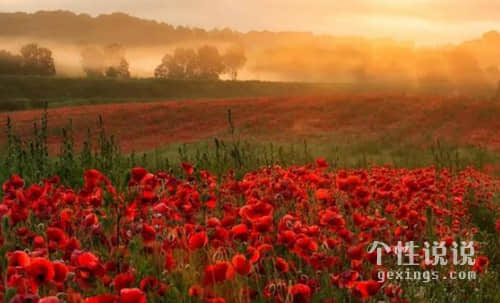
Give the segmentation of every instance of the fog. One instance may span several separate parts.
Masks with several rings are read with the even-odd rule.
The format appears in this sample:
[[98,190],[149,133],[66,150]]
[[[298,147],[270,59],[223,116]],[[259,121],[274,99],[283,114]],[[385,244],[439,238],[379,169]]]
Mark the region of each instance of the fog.
[[[244,49],[247,60],[245,67],[239,72],[239,80],[299,81],[351,83],[378,82],[399,83],[411,83],[418,86],[439,85],[459,86],[468,85],[495,85],[500,78],[500,56],[496,55],[500,47],[500,33],[490,32],[477,39],[455,45],[449,45],[437,47],[428,47],[416,46],[412,41],[397,41],[390,39],[336,38],[328,36],[300,35],[284,35],[279,36],[257,35],[246,35],[239,42]],[[79,77],[85,76],[82,66],[82,49],[89,47],[106,47],[102,44],[68,43],[55,42],[47,39],[34,39],[26,37],[0,39],[0,49],[5,49],[16,54],[23,44],[35,42],[52,50],[58,76]],[[222,52],[235,43],[208,40],[184,41],[180,43],[171,43],[164,46],[153,45],[149,46],[123,46],[124,56],[129,63],[132,77],[152,77],[156,66],[160,64],[163,56],[174,51],[176,47],[197,48],[206,44],[215,46]]]

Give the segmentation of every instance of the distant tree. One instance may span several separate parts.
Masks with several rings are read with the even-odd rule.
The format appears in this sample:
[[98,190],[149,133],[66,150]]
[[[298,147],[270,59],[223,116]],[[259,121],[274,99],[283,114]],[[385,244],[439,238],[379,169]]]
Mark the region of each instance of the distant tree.
[[118,66],[111,66],[107,68],[106,73],[105,73],[107,77],[116,78],[121,78],[125,79],[126,78],[130,78],[129,65],[126,59],[122,58]]
[[81,53],[81,58],[82,68],[88,77],[99,77],[128,78],[130,77],[129,64],[125,57],[125,48],[119,44],[114,43],[101,48],[101,47],[90,46],[83,49]]
[[162,58],[162,60],[161,64],[156,67],[154,71],[154,74],[155,78],[163,79],[167,79],[169,78],[169,74],[171,63],[173,59],[173,55],[167,54]]
[[3,75],[12,75],[21,74],[22,72],[22,57],[18,55],[14,55],[9,52],[4,50],[0,50],[0,74]]
[[198,59],[196,53],[193,49],[177,48],[174,53],[172,64],[170,72],[171,74],[171,78],[178,79],[192,79],[196,76],[198,67]]
[[54,61],[52,57],[52,52],[48,49],[43,47],[39,47],[36,43],[32,43],[26,45],[21,48],[22,66],[23,74],[48,76],[53,75],[56,73]]
[[163,57],[160,65],[155,68],[155,77],[159,78],[179,80],[190,80],[194,79],[215,80],[219,79],[220,74],[224,73],[225,67],[222,57],[216,48],[211,46],[204,46],[196,52],[192,49],[176,48],[173,55],[167,54]]
[[197,56],[198,54],[198,65],[199,73],[196,78],[207,80],[218,80],[220,76],[224,71],[225,67],[221,56],[217,48],[213,46],[206,45],[198,49]]
[[86,75],[91,78],[98,77],[103,77],[105,73],[105,56],[104,52],[100,49],[96,47],[89,46],[81,50],[81,62],[82,68]]
[[196,52],[192,49],[176,48],[174,52],[173,56],[168,54],[163,57],[162,62],[155,70],[155,77],[160,78],[172,79],[177,80],[187,80],[196,78],[198,73],[198,66],[197,64],[198,60]]
[[227,49],[222,58],[226,71],[229,75],[232,80],[236,80],[238,75],[238,71],[244,66],[247,60],[244,49],[238,46],[234,46],[228,49]]

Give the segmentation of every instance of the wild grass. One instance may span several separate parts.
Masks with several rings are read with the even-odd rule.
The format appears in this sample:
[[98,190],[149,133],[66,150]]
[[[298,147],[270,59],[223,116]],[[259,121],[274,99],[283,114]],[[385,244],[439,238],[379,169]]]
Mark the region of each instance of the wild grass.
[[400,143],[389,139],[375,141],[363,140],[338,143],[327,140],[284,142],[280,143],[260,141],[253,139],[240,137],[229,111],[228,116],[228,131],[223,137],[186,144],[171,144],[148,151],[125,153],[121,151],[120,144],[112,134],[107,133],[100,118],[96,129],[88,129],[86,138],[81,145],[76,146],[71,122],[65,127],[59,130],[61,143],[58,153],[50,155],[48,145],[48,120],[46,112],[33,125],[32,136],[18,136],[13,129],[14,121],[7,119],[5,127],[8,139],[0,149],[0,180],[6,180],[11,174],[19,174],[29,182],[37,182],[41,179],[57,175],[69,186],[81,185],[81,176],[86,169],[94,168],[105,172],[114,183],[126,186],[127,174],[132,167],[141,166],[153,171],[180,172],[180,162],[192,162],[197,168],[210,171],[220,177],[231,169],[238,178],[248,171],[265,166],[280,165],[284,166],[309,164],[319,157],[324,157],[333,168],[367,168],[372,166],[389,165],[396,167],[416,168],[434,165],[458,171],[470,166],[482,171],[486,166],[500,166],[500,158],[497,152],[475,146],[462,146],[436,141],[431,144],[429,148],[415,146],[408,143]]

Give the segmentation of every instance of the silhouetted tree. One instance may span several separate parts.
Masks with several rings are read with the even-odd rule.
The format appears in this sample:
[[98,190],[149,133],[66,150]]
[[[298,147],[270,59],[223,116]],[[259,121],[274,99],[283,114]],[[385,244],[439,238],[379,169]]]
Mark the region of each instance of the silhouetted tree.
[[34,43],[25,45],[21,48],[22,64],[22,69],[24,74],[50,76],[56,73],[54,61],[52,57],[52,53],[49,49],[41,47]]
[[173,78],[182,79],[193,79],[198,72],[198,59],[196,53],[193,49],[177,48],[174,53],[172,70],[171,71]]
[[169,77],[170,65],[171,67],[171,62],[173,58],[170,54],[166,54],[162,59],[162,60],[161,64],[156,67],[154,71],[154,74],[155,78],[164,79],[168,79]]
[[162,58],[162,62],[155,70],[155,77],[159,78],[179,80],[191,80],[195,79],[212,80],[217,80],[224,71],[225,67],[222,56],[221,57],[216,47],[209,46],[202,47],[196,52],[192,49],[177,48],[173,55],[167,54]]
[[94,47],[87,47],[83,49],[81,53],[82,67],[88,77],[99,77],[128,78],[130,77],[129,64],[125,57],[125,48],[119,44],[113,43],[115,44],[110,44],[102,48]]
[[245,64],[247,60],[244,49],[238,46],[234,46],[228,49],[227,49],[222,58],[226,71],[229,75],[232,80],[236,80],[238,75],[238,70],[242,68]]
[[130,78],[129,65],[126,59],[122,58],[118,66],[111,66],[107,68],[106,72],[106,76],[108,77],[115,78]]
[[22,72],[22,57],[18,55],[14,55],[9,52],[4,50],[0,50],[0,74],[3,75],[12,75],[21,74]]
[[199,73],[197,76],[198,79],[211,80],[218,80],[220,75],[224,72],[225,67],[221,56],[218,51],[216,47],[206,45],[198,49],[198,65]]
[[185,80],[194,79],[198,73],[197,62],[198,60],[197,55],[194,50],[190,49],[180,48],[176,48],[173,56],[168,54],[163,57],[162,62],[155,70],[155,77],[159,78],[163,78],[179,80]]

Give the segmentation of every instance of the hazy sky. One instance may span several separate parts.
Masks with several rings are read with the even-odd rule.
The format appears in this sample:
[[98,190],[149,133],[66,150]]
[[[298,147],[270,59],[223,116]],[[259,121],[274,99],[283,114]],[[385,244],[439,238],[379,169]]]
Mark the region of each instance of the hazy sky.
[[403,40],[414,40],[420,44],[456,42],[476,37],[485,32],[493,29],[500,30],[500,0],[495,0],[0,0],[0,11],[5,12],[65,9],[94,15],[119,11],[146,18],[154,19],[177,25],[199,26],[207,29],[228,27],[242,31],[265,29],[279,31],[285,30],[308,31],[338,35],[348,35],[386,37],[392,37]]

